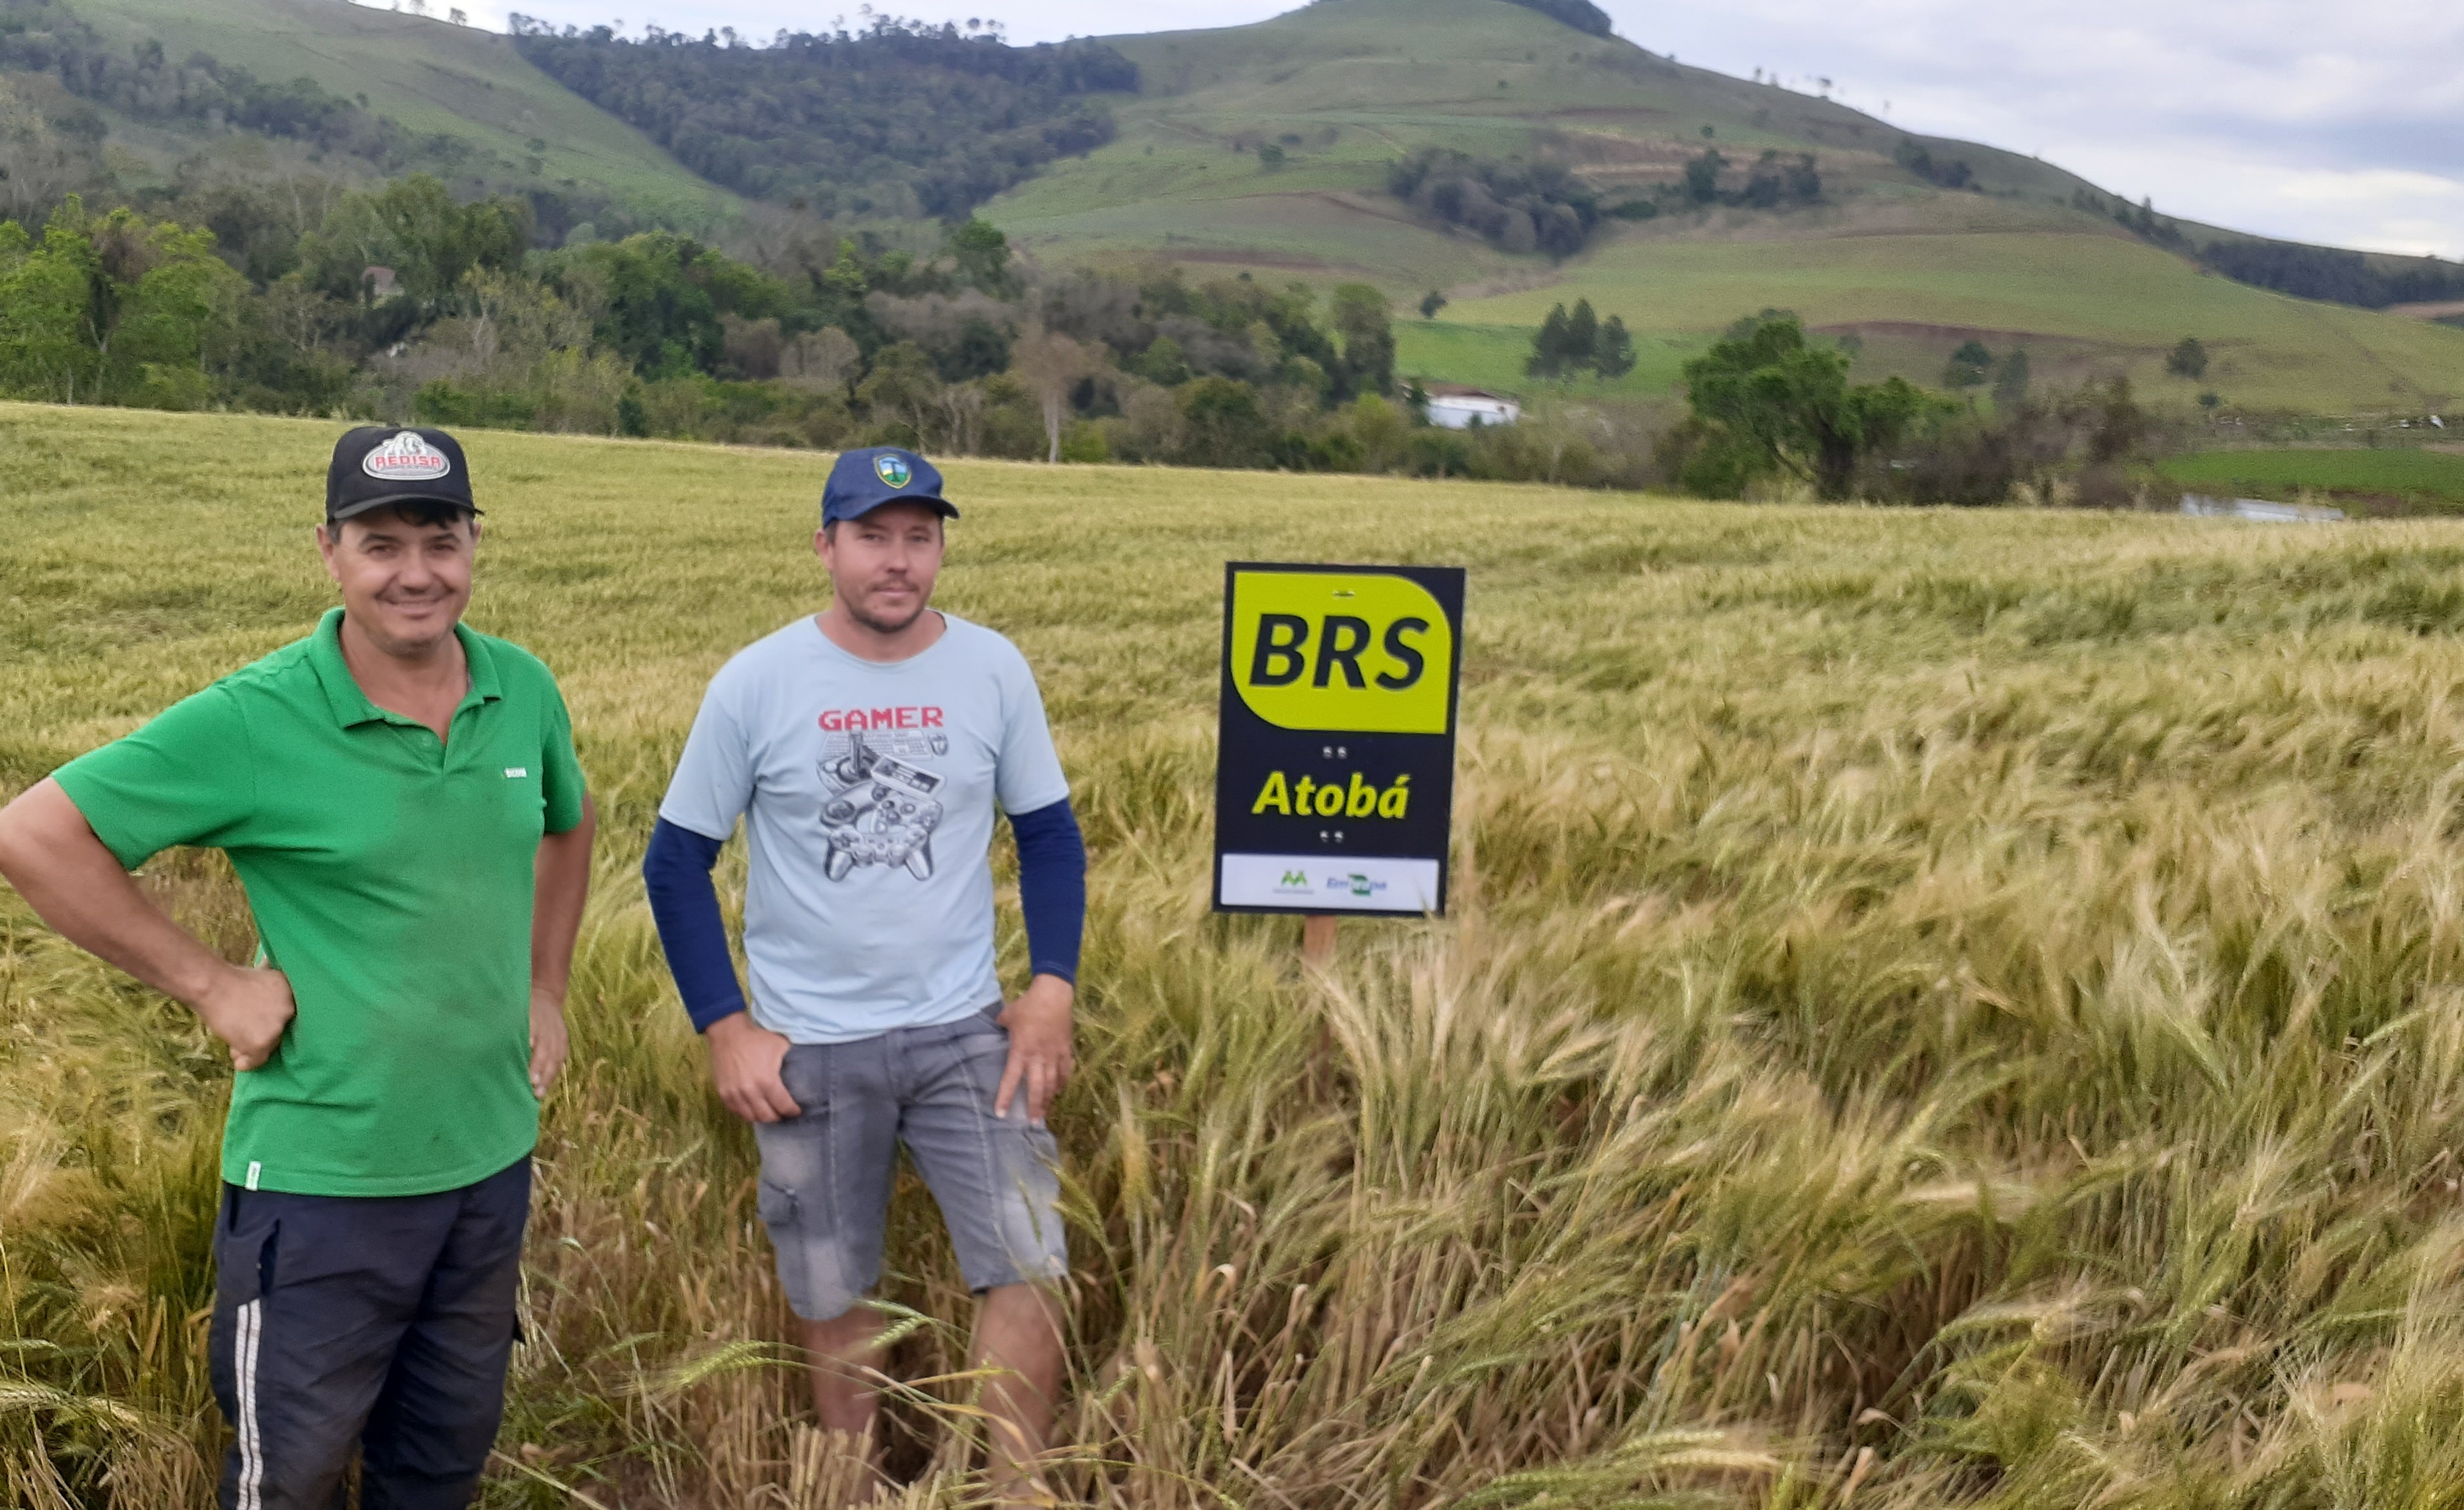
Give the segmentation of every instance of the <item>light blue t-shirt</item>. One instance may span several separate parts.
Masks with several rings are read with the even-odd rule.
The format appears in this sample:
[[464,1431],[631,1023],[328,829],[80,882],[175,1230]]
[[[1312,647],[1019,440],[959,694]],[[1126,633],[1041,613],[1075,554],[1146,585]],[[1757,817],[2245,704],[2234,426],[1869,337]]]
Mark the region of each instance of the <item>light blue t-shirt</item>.
[[921,654],[891,665],[861,660],[829,641],[812,618],[802,619],[737,653],[712,681],[658,816],[705,837],[724,841],[746,815],[750,864],[744,930],[754,1019],[798,1043],[847,1042],[898,1028],[953,1022],[1001,999],[995,965],[993,882],[989,855],[997,806],[1023,815],[1063,800],[1069,795],[1032,673],[1020,651],[1001,634],[945,614],[946,633]]

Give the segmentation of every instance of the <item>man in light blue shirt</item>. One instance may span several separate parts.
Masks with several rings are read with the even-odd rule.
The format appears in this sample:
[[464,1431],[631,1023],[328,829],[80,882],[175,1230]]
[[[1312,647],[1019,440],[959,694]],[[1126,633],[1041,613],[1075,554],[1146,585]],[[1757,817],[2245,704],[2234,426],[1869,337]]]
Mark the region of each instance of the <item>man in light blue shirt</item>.
[[[929,607],[951,516],[937,471],[913,453],[883,448],[842,455],[825,489],[818,550],[833,582],[832,603],[742,650],[713,679],[662,807],[644,872],[664,945],[687,1007],[708,1039],[720,1097],[755,1126],[761,1155],[760,1213],[775,1243],[782,1287],[803,1324],[817,1410],[825,1427],[868,1437],[875,1400],[862,1370],[880,1367],[879,1315],[862,1302],[878,1280],[897,1147],[905,1145],[939,1204],[968,1285],[983,1297],[976,1363],[995,1372],[983,1404],[994,1419],[992,1477],[1005,1502],[1024,1503],[1049,1428],[1064,1358],[1051,1284],[1067,1276],[1055,1149],[1044,1113],[1071,1070],[1071,1015],[1085,897],[1085,855],[1032,671],[1005,637]],[[1007,814],[1018,841],[1033,979],[1006,1007],[995,968],[991,844],[997,807]],[[740,817],[750,843],[744,936],[752,996],[738,991],[710,870]]]

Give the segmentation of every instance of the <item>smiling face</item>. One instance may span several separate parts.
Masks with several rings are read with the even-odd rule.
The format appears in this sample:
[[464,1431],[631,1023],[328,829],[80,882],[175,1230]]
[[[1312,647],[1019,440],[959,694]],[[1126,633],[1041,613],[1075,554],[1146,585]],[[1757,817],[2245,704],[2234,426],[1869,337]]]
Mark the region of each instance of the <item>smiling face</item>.
[[478,524],[467,512],[413,507],[382,509],[318,528],[318,541],[326,568],[341,591],[346,616],[367,640],[386,654],[407,658],[424,655],[451,634],[470,599]]
[[913,625],[927,608],[944,554],[943,521],[937,511],[920,504],[891,503],[825,528],[817,539],[819,554],[829,573],[837,601],[851,621],[877,635],[894,635]]

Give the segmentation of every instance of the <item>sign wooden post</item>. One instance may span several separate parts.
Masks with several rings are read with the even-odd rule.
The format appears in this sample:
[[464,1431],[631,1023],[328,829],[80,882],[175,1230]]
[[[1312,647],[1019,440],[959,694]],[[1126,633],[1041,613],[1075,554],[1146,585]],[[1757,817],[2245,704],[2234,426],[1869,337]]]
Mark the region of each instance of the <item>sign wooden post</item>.
[[1339,920],[1335,914],[1319,913],[1307,915],[1304,922],[1302,955],[1304,965],[1314,970],[1323,970],[1331,966],[1333,955]]
[[1227,562],[1217,793],[1214,905],[1218,911],[1304,915],[1304,962],[1320,968],[1331,960],[1336,920],[1341,914],[1440,915],[1445,912],[1464,584],[1461,568],[1307,565]]

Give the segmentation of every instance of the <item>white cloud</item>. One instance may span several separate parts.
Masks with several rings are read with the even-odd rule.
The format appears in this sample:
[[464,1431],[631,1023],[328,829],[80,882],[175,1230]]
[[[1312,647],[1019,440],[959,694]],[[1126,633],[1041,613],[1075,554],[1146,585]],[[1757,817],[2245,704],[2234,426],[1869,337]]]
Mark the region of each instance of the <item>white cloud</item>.
[[[2464,10],[2453,0],[1600,0],[1632,41],[1741,77],[1759,67],[1789,80],[1833,78],[1836,97],[1914,131],[1969,139],[2047,158],[2132,199],[2153,197],[2160,210],[2254,231],[2369,248],[2464,256]],[[1291,8],[1286,0],[889,0],[877,8],[936,19],[997,18],[1019,42],[1173,27],[1237,25]],[[861,19],[855,6],[794,0],[489,0],[465,7],[495,25],[508,8],[561,23],[647,22],[690,32],[729,25],[753,35]]]

